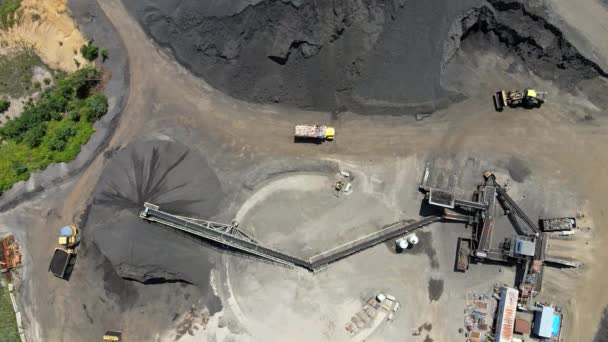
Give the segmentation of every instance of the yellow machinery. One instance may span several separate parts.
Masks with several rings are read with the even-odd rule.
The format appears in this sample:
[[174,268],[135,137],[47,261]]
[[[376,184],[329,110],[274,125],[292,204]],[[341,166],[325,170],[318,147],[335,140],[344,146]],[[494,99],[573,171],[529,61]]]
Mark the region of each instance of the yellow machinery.
[[539,92],[533,89],[524,89],[523,91],[515,90],[510,91],[506,91],[502,90],[495,93],[493,98],[496,110],[501,111],[505,106],[514,107],[522,106],[526,108],[540,107],[545,102],[546,92]]
[[62,228],[61,227],[60,234],[58,241],[59,245],[65,248],[70,249],[74,248],[78,242],[78,231],[76,227],[72,226],[66,226]]
[[118,342],[122,341],[122,334],[121,332],[111,331],[106,331],[106,332],[103,337],[103,341],[109,341]]
[[67,279],[73,267],[73,263],[75,262],[75,248],[79,242],[79,236],[78,229],[73,226],[65,226],[60,229],[60,235],[58,241],[60,248],[55,248],[49,267],[49,272],[50,272],[57,277],[63,279]]

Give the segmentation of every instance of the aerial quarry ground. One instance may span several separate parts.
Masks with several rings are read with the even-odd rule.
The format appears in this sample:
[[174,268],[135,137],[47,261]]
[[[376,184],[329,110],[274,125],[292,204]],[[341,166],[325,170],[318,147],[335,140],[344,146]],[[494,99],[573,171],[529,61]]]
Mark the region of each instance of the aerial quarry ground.
[[[29,46],[49,70],[76,71],[89,63],[77,52],[88,40],[108,50],[110,56],[95,62],[104,75],[98,88],[108,97],[108,112],[94,124],[95,132],[72,162],[51,164],[0,194],[0,233],[11,233],[20,245],[21,265],[10,270],[2,283],[13,283],[19,329],[25,341],[101,341],[106,331],[120,332],[124,341],[608,341],[608,225],[605,220],[608,182],[602,175],[608,162],[608,4],[605,0],[324,0],[208,0],[21,0],[16,24],[0,31],[0,54],[5,55],[15,46]],[[48,271],[63,226],[78,227],[78,239],[68,272],[61,278]],[[528,89],[546,93],[544,104],[496,108],[492,97],[498,90]],[[295,125],[316,124],[335,128],[335,139],[306,141],[294,138]],[[577,225],[551,233],[542,218],[573,218]],[[16,106],[0,116],[4,123],[24,109],[11,97]],[[19,334],[7,334],[0,341],[17,341]],[[402,250],[396,241],[410,244]]]

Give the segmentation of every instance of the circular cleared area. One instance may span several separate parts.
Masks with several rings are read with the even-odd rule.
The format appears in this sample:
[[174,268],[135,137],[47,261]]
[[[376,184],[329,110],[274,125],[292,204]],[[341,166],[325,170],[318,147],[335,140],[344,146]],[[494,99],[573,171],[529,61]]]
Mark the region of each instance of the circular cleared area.
[[[353,240],[358,237],[375,231],[384,225],[397,220],[399,213],[391,207],[390,203],[386,203],[382,195],[365,186],[365,180],[355,179],[351,181],[342,176],[322,174],[297,174],[278,178],[269,182],[246,201],[237,215],[237,220],[241,221],[241,227],[265,245],[305,259],[339,245]],[[335,189],[342,186],[341,190]],[[344,191],[347,186],[349,191]]]

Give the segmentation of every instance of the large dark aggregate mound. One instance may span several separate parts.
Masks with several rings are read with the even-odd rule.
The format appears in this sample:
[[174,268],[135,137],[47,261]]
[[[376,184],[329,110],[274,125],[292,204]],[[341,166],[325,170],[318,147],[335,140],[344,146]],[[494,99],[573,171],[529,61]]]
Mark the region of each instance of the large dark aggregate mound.
[[569,88],[581,81],[599,76],[608,76],[608,73],[597,64],[584,56],[565,38],[561,30],[542,17],[543,13],[533,8],[528,8],[523,4],[517,1],[497,0],[488,0],[487,4],[469,11],[459,20],[455,22],[450,31],[450,36],[446,44],[446,54],[444,58],[444,65],[449,61],[462,41],[466,39],[483,40],[490,44],[504,49],[505,53],[518,57],[520,61],[542,78],[553,80],[557,82],[560,87]]
[[115,154],[102,176],[96,191],[94,203],[109,206],[132,209],[136,212],[142,209],[145,201],[159,206],[164,210],[175,213],[186,214],[193,214],[205,217],[216,214],[215,210],[222,195],[220,183],[215,173],[208,165],[203,156],[180,143],[163,141],[142,141],[130,145]]
[[182,236],[160,225],[149,223],[138,217],[145,201],[159,205],[165,211],[209,220],[216,212],[219,202],[223,197],[220,182],[201,154],[179,143],[163,141],[142,141],[130,145],[115,153],[104,171],[96,189],[87,225],[93,228],[94,242],[108,259],[120,277],[148,284],[181,281],[186,283],[208,285],[211,270],[215,263],[216,253],[196,240]]
[[335,111],[352,110],[369,113],[380,112],[400,113],[429,112],[460,98],[458,94],[450,93],[441,87],[442,72],[464,39],[482,37],[487,44],[501,46],[508,53],[519,57],[523,63],[540,76],[549,79],[558,79],[562,85],[573,85],[579,80],[607,74],[583,56],[564,37],[559,29],[543,19],[544,9],[526,5],[514,0],[436,0],[416,1],[394,0],[337,0],[315,1],[293,0],[226,0],[222,1],[174,0],[125,1],[126,6],[148,33],[161,45],[170,48],[178,60],[215,87],[237,98],[253,102],[289,104],[304,108]]
[[346,0],[300,1],[260,0],[240,11],[244,1],[213,2],[193,0],[173,1],[144,0],[140,1],[124,1],[127,8],[140,22],[149,35],[161,45],[170,48],[177,59],[217,88],[240,99],[256,102],[277,102],[307,108],[326,110],[361,109],[371,111],[393,108],[425,107],[431,110],[447,101],[450,95],[439,86],[440,68],[443,52],[443,37],[447,36],[452,21],[480,0],[447,1],[443,0],[409,1],[401,0]]

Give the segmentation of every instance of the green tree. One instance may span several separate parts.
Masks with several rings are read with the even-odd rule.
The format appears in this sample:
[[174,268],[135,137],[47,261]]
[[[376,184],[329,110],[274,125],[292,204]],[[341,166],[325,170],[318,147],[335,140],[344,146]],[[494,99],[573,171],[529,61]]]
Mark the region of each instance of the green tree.
[[40,123],[30,129],[23,134],[23,142],[31,148],[38,147],[42,142],[47,130],[47,126],[46,123]]
[[66,127],[62,127],[56,130],[55,134],[52,136],[48,142],[48,148],[52,151],[63,151],[67,145],[68,140],[77,134],[76,128],[68,126]]
[[108,108],[108,104],[107,99],[104,95],[100,94],[96,94],[91,96],[85,100],[85,106],[82,108],[87,108],[83,116],[90,122],[94,122],[103,116],[107,112]]
[[88,43],[81,46],[80,51],[83,57],[89,61],[93,61],[98,58],[99,54],[99,48],[96,46],[91,43],[93,42]]
[[11,103],[8,100],[0,99],[0,113],[2,113],[6,112],[9,108]]

